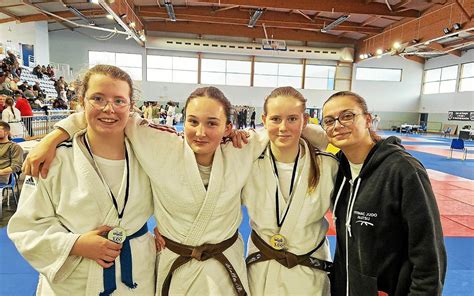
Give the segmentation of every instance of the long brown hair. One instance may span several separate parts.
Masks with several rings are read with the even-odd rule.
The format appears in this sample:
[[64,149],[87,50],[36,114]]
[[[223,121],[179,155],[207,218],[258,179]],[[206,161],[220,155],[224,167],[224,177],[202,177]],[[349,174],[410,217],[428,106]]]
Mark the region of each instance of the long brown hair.
[[[301,93],[294,88],[289,86],[275,88],[265,99],[264,106],[264,114],[266,115],[268,111],[268,101],[273,98],[280,97],[278,96],[284,97],[293,98],[302,104],[301,113],[305,113],[307,101]],[[308,180],[308,193],[312,193],[316,188],[319,182],[320,176],[320,169],[319,160],[316,154],[317,147],[316,149],[305,137],[301,136],[301,137],[306,143],[308,147],[309,152],[311,159],[311,165],[310,172]]]
[[230,117],[231,111],[231,104],[224,94],[221,90],[212,86],[206,87],[198,88],[191,93],[187,99],[184,108],[186,115],[187,106],[191,100],[200,97],[207,97],[217,101],[223,106],[226,118],[226,125],[231,123]]
[[[372,116],[369,112],[368,109],[367,104],[364,98],[356,93],[349,91],[341,91],[332,95],[324,102],[323,107],[324,109],[324,105],[330,101],[335,98],[346,96],[352,98],[362,110],[363,113],[369,116],[369,117],[372,122]],[[381,140],[381,137],[374,131],[369,128],[369,133],[371,138],[375,143]]]
[[14,102],[13,98],[9,96],[8,95],[5,101],[5,105],[6,105],[11,108],[10,109],[13,115],[14,119],[16,119],[16,116],[13,108]]

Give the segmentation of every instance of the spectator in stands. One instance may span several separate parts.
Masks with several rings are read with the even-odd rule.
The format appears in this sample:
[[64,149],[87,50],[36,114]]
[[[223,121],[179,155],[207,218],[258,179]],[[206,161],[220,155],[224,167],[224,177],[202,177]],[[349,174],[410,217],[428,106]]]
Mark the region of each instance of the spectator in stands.
[[11,82],[13,77],[11,75],[10,70],[9,72],[8,70],[4,72],[2,81],[0,83],[0,90],[2,90],[2,93],[8,95],[12,95],[13,93],[11,89]]
[[28,86],[26,90],[23,93],[26,98],[30,99],[34,99],[36,97],[32,86]]
[[59,98],[58,98],[53,101],[53,106],[52,104],[53,109],[66,109],[68,108],[66,103],[63,99]]
[[22,73],[18,71],[20,69],[18,60],[16,56],[13,52],[9,51],[7,51],[7,64],[11,65],[10,66],[10,70],[13,76],[17,77],[17,78],[21,77],[18,75]]
[[34,67],[32,73],[38,77],[36,78],[42,79],[43,77],[43,75],[41,71],[41,67],[40,65],[36,65],[38,66]]
[[54,79],[55,74],[54,71],[53,67],[52,67],[49,65],[48,65],[46,70],[47,72],[47,76],[48,76],[53,79]]
[[59,97],[60,95],[61,87],[62,85],[62,89],[66,89],[68,85],[67,84],[65,81],[63,76],[61,76],[55,83],[54,85],[56,90],[58,94]]
[[42,65],[41,69],[41,73],[45,75],[47,75],[47,70],[45,65]]
[[23,159],[23,151],[21,147],[17,144],[10,141],[10,126],[7,122],[0,121],[0,183],[4,184],[9,182],[9,177],[11,173],[16,173],[20,172]]
[[35,82],[35,85],[33,87],[33,91],[36,97],[39,98],[46,98],[46,96],[43,90],[42,90],[39,82]]
[[10,127],[10,135],[14,138],[24,137],[23,136],[23,127],[21,123],[21,116],[20,111],[16,108],[14,106],[15,103],[12,97],[7,97],[5,101],[5,106],[6,106],[2,113],[2,120],[5,122],[9,123]]
[[30,136],[33,136],[32,120],[33,112],[28,100],[25,99],[20,92],[17,92],[15,96],[16,96],[16,108],[19,110],[22,117],[22,120]]
[[27,81],[23,81],[23,82],[22,84],[18,86],[18,89],[22,91],[23,92],[25,92],[28,86],[28,82]]
[[0,94],[0,113],[2,113],[5,108],[5,104],[6,98],[7,96],[3,94]]

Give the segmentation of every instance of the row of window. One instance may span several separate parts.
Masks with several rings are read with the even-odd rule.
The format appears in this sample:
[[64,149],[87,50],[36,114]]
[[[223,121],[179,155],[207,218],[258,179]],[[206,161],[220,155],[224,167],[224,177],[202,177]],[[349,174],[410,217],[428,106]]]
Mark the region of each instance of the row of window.
[[[152,81],[186,83],[198,83],[198,58],[154,55],[147,55],[147,80]],[[242,61],[202,58],[201,63],[201,83],[205,84],[247,86],[251,86],[251,61]],[[298,64],[254,62],[254,86],[268,87],[283,86],[291,86],[301,89],[303,76],[303,64]],[[134,80],[142,80],[142,57],[138,54],[130,54],[89,51],[89,63],[90,67],[97,64],[104,63],[118,66],[128,72]],[[336,66],[306,65],[305,74],[305,89],[334,90]]]
[[[433,69],[425,70],[423,88],[423,94],[450,93],[456,91],[457,86],[459,67],[457,65]],[[458,89],[460,92],[469,91],[474,91],[474,62],[461,64],[461,69],[459,77],[459,82]]]
[[[254,68],[253,85],[264,87],[292,86],[301,89],[303,76],[304,76],[304,89],[334,90],[336,66],[308,65],[303,69],[304,65],[298,64],[259,62],[254,62]],[[147,81],[187,83],[198,83],[198,58],[156,55],[147,55]],[[243,61],[202,58],[201,63],[201,84],[251,86],[251,73],[252,61]],[[134,80],[142,80],[142,55],[136,54],[89,51],[89,65],[92,66],[99,63],[115,65],[120,67],[129,73]],[[427,94],[455,92],[457,87],[458,65],[427,70],[424,74],[423,93]],[[357,67],[355,80],[382,81],[400,82],[402,78],[402,69],[371,68]],[[474,63],[467,63],[462,65],[458,87],[459,91],[474,91]]]

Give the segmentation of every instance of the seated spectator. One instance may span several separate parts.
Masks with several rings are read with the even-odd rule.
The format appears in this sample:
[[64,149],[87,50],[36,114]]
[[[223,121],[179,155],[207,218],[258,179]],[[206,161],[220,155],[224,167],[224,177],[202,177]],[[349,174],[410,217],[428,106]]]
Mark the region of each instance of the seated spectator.
[[23,82],[22,84],[18,86],[18,89],[22,91],[23,92],[25,92],[28,86],[28,82],[27,81],[23,81]]
[[3,94],[0,94],[0,113],[2,113],[5,108],[5,103],[7,96]]
[[10,135],[14,138],[23,137],[23,127],[21,123],[21,116],[20,111],[16,108],[14,106],[14,102],[13,98],[9,97],[7,97],[5,101],[6,106],[2,113],[2,120],[10,125]]
[[53,106],[52,104],[53,109],[66,109],[68,108],[66,103],[67,102],[60,98],[58,98],[53,101]]
[[23,160],[23,151],[21,147],[17,144],[10,141],[10,126],[7,122],[0,121],[0,183],[5,184],[9,182],[9,177],[11,173],[16,173],[20,172]]
[[32,99],[36,97],[34,91],[33,93],[33,89],[32,86],[28,86],[26,90],[26,91],[23,92],[24,96],[29,99]]
[[46,96],[43,90],[42,90],[39,82],[35,82],[35,85],[33,87],[33,91],[36,97],[41,98],[46,98]]
[[42,65],[41,69],[41,73],[45,75],[47,75],[47,70],[45,65]]
[[22,117],[22,120],[30,136],[33,136],[32,121],[33,112],[28,100],[25,99],[20,92],[17,92],[15,96],[16,102],[16,108],[19,110]]
[[52,68],[49,64],[46,69],[47,73],[47,76],[51,77],[49,78],[54,78],[54,71],[53,66]]
[[38,66],[34,67],[32,73],[38,77],[36,78],[42,79],[43,77],[43,75],[41,71],[41,67],[40,65],[36,65]]

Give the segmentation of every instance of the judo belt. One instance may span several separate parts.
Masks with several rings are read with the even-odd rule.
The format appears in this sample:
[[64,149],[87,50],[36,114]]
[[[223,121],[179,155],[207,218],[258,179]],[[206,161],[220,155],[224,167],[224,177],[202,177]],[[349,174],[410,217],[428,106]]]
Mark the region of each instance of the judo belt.
[[166,248],[179,255],[180,255],[173,263],[163,284],[162,291],[162,296],[168,296],[173,272],[181,266],[193,259],[200,261],[204,261],[213,258],[220,262],[225,267],[233,285],[235,292],[240,296],[245,296],[247,294],[239,277],[232,265],[223,253],[227,249],[234,244],[238,237],[238,231],[232,237],[217,244],[204,244],[196,247],[184,245],[173,241],[163,236],[166,243]]
[[[132,260],[130,244],[129,240],[145,235],[148,231],[147,224],[145,223],[140,230],[131,235],[127,237],[123,244],[120,255],[121,275],[121,282],[131,289],[136,288],[137,284],[133,282],[132,273]],[[116,289],[115,264],[110,267],[103,270],[104,291],[99,294],[99,296],[107,296],[113,293]]]
[[252,231],[251,238],[254,244],[260,251],[249,255],[246,260],[247,266],[258,262],[262,262],[270,260],[275,260],[282,265],[290,269],[297,265],[301,265],[315,269],[318,269],[330,273],[333,267],[333,263],[312,257],[310,255],[320,248],[324,243],[325,239],[322,240],[315,249],[304,255],[298,255],[282,250],[275,250],[270,246],[261,238],[257,235],[255,231]]

